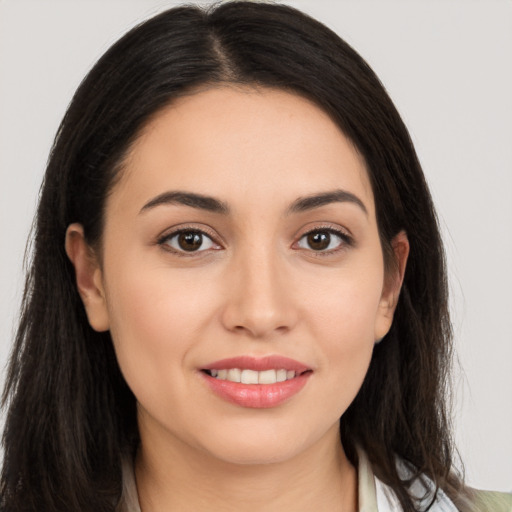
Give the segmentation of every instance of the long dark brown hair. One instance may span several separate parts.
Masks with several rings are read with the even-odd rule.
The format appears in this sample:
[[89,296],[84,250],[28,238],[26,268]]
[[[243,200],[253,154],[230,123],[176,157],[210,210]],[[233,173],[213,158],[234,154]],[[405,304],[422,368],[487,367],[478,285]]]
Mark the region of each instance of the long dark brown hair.
[[463,494],[463,486],[453,471],[453,451],[446,405],[452,349],[444,255],[434,208],[425,179],[408,133],[386,91],[364,60],[331,30],[292,7],[265,3],[230,2],[208,9],[188,6],[171,9],[132,29],[106,52],[80,85],[58,130],[46,171],[32,238],[33,250],[17,333],[2,400],[7,416],[3,438],[4,458],[1,479],[1,511],[88,512],[113,511],[121,493],[121,460],[124,453],[135,450],[138,440],[135,399],[119,370],[109,333],[96,333],[89,325],[75,285],[74,270],[63,249],[66,226],[77,221],[83,225],[87,243],[100,246],[106,198],[122,168],[123,157],[150,118],[171,102],[201,86],[223,83],[256,85],[287,90],[305,96],[326,111],[364,157],[374,193],[379,231],[385,257],[391,258],[390,240],[403,229],[407,233],[411,249],[401,295],[391,331],[375,348],[369,370],[360,391],[340,422],[341,441],[350,460],[357,464],[357,446],[366,452],[379,479],[393,488],[406,512],[417,510],[418,506],[409,491],[409,481],[400,478],[396,463],[398,457],[410,467],[412,478],[425,475],[457,501]]

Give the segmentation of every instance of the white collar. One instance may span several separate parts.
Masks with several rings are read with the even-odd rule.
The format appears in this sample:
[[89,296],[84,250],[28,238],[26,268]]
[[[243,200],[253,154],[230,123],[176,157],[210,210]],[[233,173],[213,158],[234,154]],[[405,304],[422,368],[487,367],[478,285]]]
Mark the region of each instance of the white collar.
[[[370,464],[366,455],[362,450],[358,450],[359,465],[358,469],[359,473],[359,487],[360,507],[359,512],[398,512],[403,510],[395,493],[391,487],[385,484],[374,475]],[[424,510],[430,505],[435,491],[435,484],[427,477],[424,475],[420,478],[416,478],[409,488],[410,494],[418,500],[419,510]],[[458,512],[458,510],[442,489],[438,489],[434,503],[428,508],[429,512]],[[410,469],[403,461],[398,460],[397,467],[400,478],[407,479],[413,476]],[[369,488],[368,481],[373,481],[373,489]],[[365,499],[369,503],[368,508]],[[364,484],[368,487],[363,489]]]

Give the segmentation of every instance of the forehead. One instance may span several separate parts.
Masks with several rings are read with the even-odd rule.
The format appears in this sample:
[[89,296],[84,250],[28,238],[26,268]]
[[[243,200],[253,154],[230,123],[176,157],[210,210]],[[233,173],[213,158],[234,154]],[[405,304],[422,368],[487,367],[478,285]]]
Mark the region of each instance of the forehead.
[[334,189],[343,189],[356,194],[363,199],[369,211],[373,211],[373,198],[364,159],[328,115],[315,104],[301,96],[280,90],[264,88],[223,86],[201,91],[179,99],[159,112],[143,129],[128,153],[120,181],[113,193],[121,197],[129,195],[132,203],[141,205],[149,198],[167,190],[189,190],[200,194],[211,195],[242,205],[261,205],[268,201],[290,202],[298,197]]

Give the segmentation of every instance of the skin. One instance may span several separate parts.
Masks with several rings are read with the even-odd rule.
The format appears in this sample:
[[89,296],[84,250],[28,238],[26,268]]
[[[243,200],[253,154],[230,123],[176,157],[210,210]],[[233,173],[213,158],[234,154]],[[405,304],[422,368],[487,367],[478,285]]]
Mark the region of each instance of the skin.
[[[339,442],[338,421],[357,394],[367,371],[375,343],[389,331],[408,254],[407,238],[402,232],[392,241],[398,265],[394,275],[386,275],[375,215],[374,200],[363,158],[328,116],[310,101],[286,92],[261,88],[225,87],[207,89],[180,99],[153,118],[128,153],[121,178],[108,198],[101,259],[86,245],[80,224],[69,226],[65,248],[76,269],[77,283],[91,326],[98,331],[110,330],[122,372],[137,399],[141,443],[136,462],[136,476],[142,511],[191,510],[296,510],[357,510],[357,477]],[[252,409],[230,403],[211,393],[199,370],[212,361],[242,355],[281,355],[301,361],[313,370],[304,389],[283,404],[269,409]],[[168,190],[212,196],[229,208],[229,213],[219,213],[172,202],[143,207]],[[290,211],[291,205],[305,196],[341,190],[348,192],[362,202],[337,201],[301,211]],[[197,252],[184,252],[172,235],[177,228],[201,230],[208,234]],[[328,249],[314,251],[305,233],[332,230]]]

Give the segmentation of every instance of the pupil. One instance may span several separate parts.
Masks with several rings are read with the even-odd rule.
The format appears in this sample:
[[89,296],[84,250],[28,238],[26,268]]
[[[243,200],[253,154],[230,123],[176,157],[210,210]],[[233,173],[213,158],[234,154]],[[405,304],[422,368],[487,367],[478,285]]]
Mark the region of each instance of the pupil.
[[308,245],[314,250],[324,250],[329,246],[330,242],[330,234],[327,232],[316,232],[308,235],[307,239],[308,241]]
[[180,248],[186,251],[194,251],[200,248],[202,244],[202,235],[197,232],[186,232],[179,234],[178,241]]

